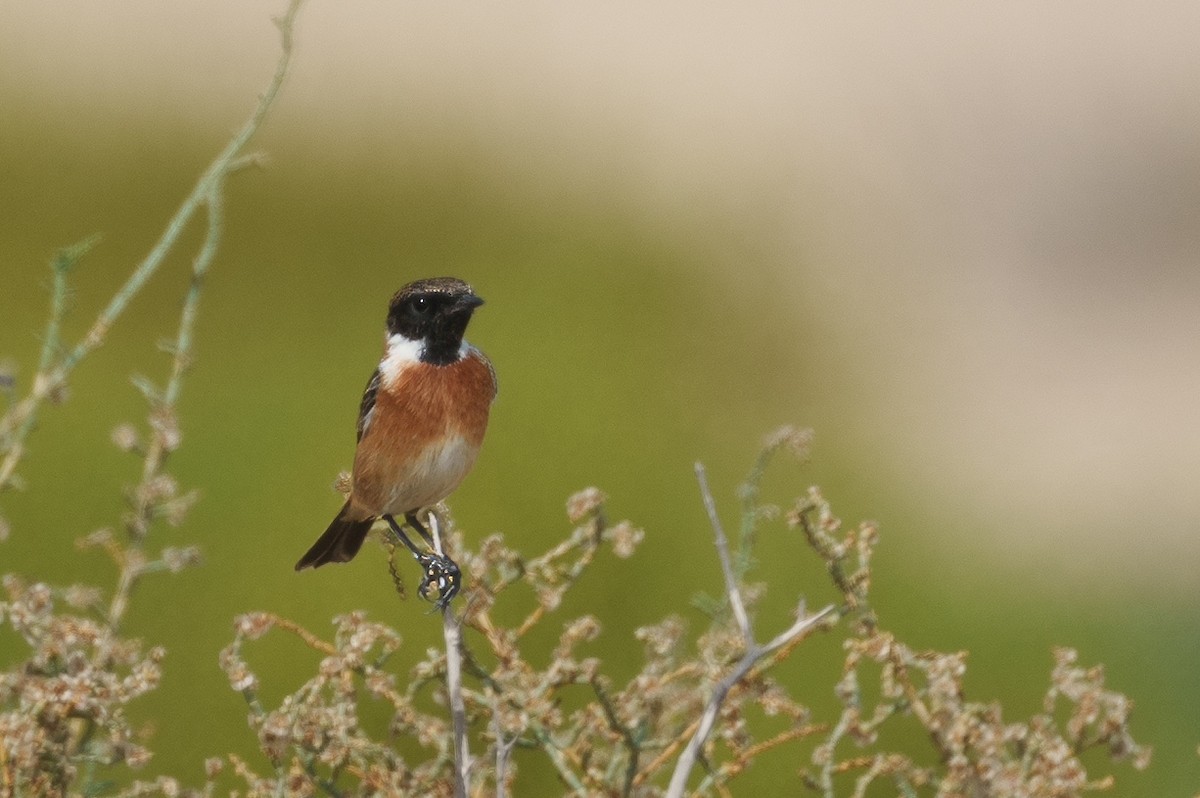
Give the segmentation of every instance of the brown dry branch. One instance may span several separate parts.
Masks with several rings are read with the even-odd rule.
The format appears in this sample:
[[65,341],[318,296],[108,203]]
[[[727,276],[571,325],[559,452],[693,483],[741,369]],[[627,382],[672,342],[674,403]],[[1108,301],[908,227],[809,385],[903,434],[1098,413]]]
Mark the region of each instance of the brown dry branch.
[[[200,562],[197,547],[164,547],[153,553],[147,547],[156,524],[182,524],[197,494],[181,488],[167,469],[168,458],[183,441],[176,410],[185,375],[193,360],[193,332],[205,278],[220,245],[224,216],[223,193],[228,177],[256,160],[242,154],[278,95],[292,58],[292,31],[301,0],[292,0],[284,16],[276,21],[283,42],[275,72],[249,118],[207,168],[171,219],[156,244],[110,299],[83,337],[72,346],[64,343],[62,328],[67,308],[68,276],[96,239],[63,250],[54,260],[50,318],[46,326],[37,371],[21,399],[15,399],[16,379],[0,378],[0,384],[10,401],[0,421],[0,493],[24,485],[17,471],[44,404],[65,401],[72,372],[105,341],[110,330],[174,249],[184,229],[204,210],[207,224],[180,310],[175,335],[164,347],[172,359],[162,387],[139,375],[132,380],[150,404],[144,436],[128,423],[118,426],[111,437],[115,446],[140,458],[136,483],[125,490],[127,510],[121,520],[124,535],[104,528],[78,541],[80,549],[99,549],[110,557],[118,571],[111,593],[92,587],[53,588],[8,574],[3,578],[8,600],[0,601],[0,623],[7,623],[30,649],[25,658],[2,663],[8,670],[0,673],[0,797],[94,795],[104,792],[120,764],[136,770],[150,758],[150,751],[134,738],[125,717],[124,706],[158,685],[164,651],[120,636],[122,622],[137,586],[147,574],[179,571]],[[153,782],[132,784],[121,795],[179,794],[178,782],[165,776]],[[86,614],[59,610],[61,602]],[[9,529],[0,518],[0,534]]]
[[[843,601],[820,620],[800,614],[795,624],[765,644],[755,643],[752,618],[763,591],[746,591],[728,560],[722,563],[730,603],[694,641],[677,615],[636,631],[645,651],[642,669],[622,685],[603,674],[604,662],[578,652],[604,634],[599,618],[564,619],[548,665],[535,667],[521,648],[529,629],[556,614],[565,588],[578,582],[603,547],[628,556],[642,534],[628,523],[609,525],[600,492],[590,489],[571,498],[569,517],[577,524],[562,542],[538,557],[526,558],[493,535],[472,552],[448,518],[442,523],[469,578],[458,622],[466,635],[452,650],[462,655],[461,702],[471,746],[481,752],[464,771],[456,763],[457,737],[444,709],[450,705],[447,651],[431,650],[402,676],[390,667],[402,641],[398,632],[357,612],[337,618],[329,641],[276,614],[251,614],[238,619],[233,642],[220,657],[231,684],[247,701],[250,725],[271,769],[264,774],[239,756],[205,762],[205,786],[188,792],[168,778],[132,785],[126,795],[212,795],[222,772],[242,782],[239,794],[254,798],[318,795],[455,795],[455,775],[461,772],[466,795],[509,795],[521,781],[511,753],[516,747],[541,754],[572,796],[731,795],[732,784],[759,756],[791,750],[814,765],[797,780],[824,796],[865,796],[875,782],[888,779],[901,795],[1071,796],[1109,786],[1111,775],[1086,775],[1077,755],[1093,747],[1144,766],[1147,753],[1128,736],[1129,701],[1104,689],[1101,671],[1076,667],[1073,653],[1060,650],[1043,714],[1025,723],[1002,723],[998,706],[968,702],[963,693],[963,655],[916,652],[879,626],[869,598],[870,562],[879,536],[871,523],[845,529],[816,489],[810,489],[786,518],[824,562]],[[772,672],[806,635],[838,619],[847,620],[846,662],[835,692],[845,705],[838,719],[818,720]],[[315,675],[273,707],[261,701],[258,676],[245,661],[245,648],[272,631],[288,634],[322,656]],[[938,761],[930,766],[877,745],[883,725],[913,722],[926,733]],[[520,583],[545,609],[510,627],[499,624],[492,612]],[[0,608],[12,620],[31,617],[30,603],[45,608],[48,590],[13,586],[14,600]],[[359,720],[368,704],[382,704],[391,713],[386,736],[374,739]],[[124,663],[153,682],[157,660],[124,648]],[[750,721],[750,709],[787,722],[759,739]],[[0,762],[0,787],[20,773],[9,751]],[[82,606],[96,606],[100,595],[84,589],[71,595]],[[119,723],[106,728],[115,744],[124,744],[128,733]],[[404,738],[424,753],[403,757],[395,744]],[[687,772],[702,761],[706,773],[689,788]],[[71,778],[42,765],[42,779]],[[724,534],[714,512],[714,542]],[[424,709],[430,694],[442,708]],[[1054,716],[1068,710],[1060,732]],[[63,618],[44,608],[41,618]],[[773,516],[751,506],[756,518]],[[702,477],[702,497],[712,498]],[[879,695],[872,707],[864,695]]]
[[[803,781],[826,798],[844,793],[837,778],[857,772],[851,796],[863,796],[872,782],[886,777],[902,795],[983,796],[998,798],[1067,798],[1112,787],[1113,777],[1090,778],[1078,756],[1090,748],[1104,749],[1114,761],[1130,760],[1138,770],[1148,766],[1151,750],[1134,742],[1128,726],[1133,703],[1123,695],[1104,690],[1102,669],[1078,669],[1074,650],[1058,649],[1043,712],[1025,722],[1005,723],[999,704],[968,701],[965,692],[966,652],[917,652],[880,627],[869,598],[871,556],[878,539],[877,529],[869,523],[841,534],[841,524],[819,492],[813,487],[788,515],[788,525],[801,530],[812,548],[824,561],[833,582],[844,596],[843,612],[856,619],[854,634],[845,640],[846,659],[836,693],[844,706],[841,716],[811,757],[815,770],[802,772]],[[920,766],[905,753],[882,751],[839,758],[838,752],[847,740],[868,748],[877,746],[881,727],[909,719],[914,719],[932,745],[937,767]],[[870,665],[878,674],[868,680],[881,697],[874,707],[867,706],[862,687]],[[1071,713],[1063,729],[1053,715],[1062,701]]]
[[[604,545],[627,557],[643,535],[630,524],[608,524],[601,492],[589,488],[568,501],[568,515],[577,525],[564,541],[538,557],[526,558],[505,546],[499,535],[485,539],[477,552],[464,548],[462,536],[449,525],[449,536],[467,576],[461,625],[472,634],[461,652],[466,676],[460,691],[473,740],[486,753],[474,759],[465,775],[467,794],[508,793],[519,778],[509,753],[515,747],[540,751],[572,795],[661,795],[679,751],[700,747],[715,730],[730,749],[730,764],[705,781],[722,791],[758,754],[819,732],[806,711],[759,665],[793,639],[818,627],[815,618],[804,616],[779,636],[748,651],[737,621],[728,612],[696,641],[697,652],[688,651],[683,623],[675,617],[637,632],[646,649],[646,663],[637,675],[621,686],[603,674],[600,660],[577,655],[577,650],[602,635],[601,623],[591,615],[565,621],[548,665],[538,669],[527,660],[520,643],[532,627],[555,613],[565,590],[578,581]],[[455,737],[443,718],[421,711],[416,700],[429,687],[443,705],[449,702],[446,652],[432,651],[411,669],[403,697],[382,696],[367,685],[379,675],[359,667],[328,675],[329,661],[346,662],[340,651],[322,663],[324,679],[355,682],[357,690],[334,694],[314,680],[271,711],[257,706],[256,680],[240,654],[250,636],[241,631],[223,659],[232,684],[251,700],[251,723],[261,730],[273,713],[285,713],[267,747],[260,730],[260,742],[277,767],[277,774],[246,781],[276,787],[292,772],[308,772],[312,790],[326,784],[342,793],[363,794],[363,783],[354,779],[386,762],[415,794],[453,794]],[[349,721],[335,755],[327,750],[334,738],[303,740],[291,730],[311,725],[308,717],[358,718],[364,699],[392,700],[393,729],[413,736],[431,751],[423,771],[392,759],[390,750],[372,747],[358,736],[357,725]],[[500,626],[491,611],[517,583],[525,585],[540,607],[511,629]],[[750,704],[792,719],[794,728],[757,742],[747,732],[745,710]],[[581,708],[564,711],[564,697],[579,697],[579,687],[588,692]],[[239,623],[257,636],[269,623]],[[277,743],[290,740],[290,759]],[[486,648],[486,659],[470,648],[479,644]]]
[[[238,638],[223,658],[232,684],[250,699],[252,725],[276,772],[259,776],[240,760],[232,763],[250,795],[365,795],[398,790],[404,794],[453,795],[458,773],[468,795],[508,795],[522,782],[511,751],[538,752],[569,794],[580,796],[732,795],[731,785],[758,757],[789,750],[797,761],[811,761],[796,780],[824,797],[862,796],[885,779],[903,796],[993,795],[1062,798],[1109,787],[1113,777],[1085,774],[1077,755],[1095,747],[1144,767],[1149,753],[1129,737],[1129,700],[1104,689],[1100,670],[1076,668],[1072,653],[1059,651],[1045,712],[1025,723],[1002,723],[998,706],[967,701],[962,682],[966,661],[961,653],[916,652],[880,627],[870,597],[872,555],[880,537],[874,523],[845,528],[816,488],[811,488],[784,517],[823,562],[842,601],[815,617],[799,612],[796,622],[767,643],[755,642],[752,614],[764,591],[747,589],[734,559],[751,553],[729,548],[702,469],[697,470],[726,586],[724,606],[713,610],[711,626],[692,640],[678,615],[636,631],[645,651],[642,669],[622,685],[605,675],[603,661],[578,652],[604,635],[601,621],[591,615],[565,620],[548,664],[537,668],[521,648],[530,629],[557,614],[563,596],[607,545],[618,555],[629,556],[643,534],[627,522],[610,525],[604,511],[604,495],[592,488],[568,501],[568,518],[576,525],[562,542],[529,559],[492,535],[471,551],[447,514],[441,521],[467,576],[460,617],[462,672],[458,688],[448,687],[448,652],[432,650],[408,671],[403,691],[382,668],[384,657],[366,658],[349,645],[387,639],[389,654],[400,635],[357,616],[339,619],[334,643],[325,643],[270,616],[251,616],[239,624]],[[843,676],[834,688],[844,707],[837,718],[819,720],[772,673],[811,632],[837,624],[845,631]],[[272,710],[257,703],[257,679],[241,657],[241,647],[270,627],[289,631],[325,654],[318,676]],[[397,757],[392,744],[367,738],[356,721],[366,701],[386,701],[393,713],[390,734],[415,740],[427,753],[412,763]],[[880,748],[879,731],[895,724],[915,724],[929,740],[935,764],[921,766],[910,754]],[[442,711],[422,710],[419,699],[429,691],[444,708],[459,690],[471,747],[480,752],[464,773],[456,764],[455,748],[463,744]],[[762,456],[743,490],[743,541],[757,539],[760,525],[780,516],[757,502]],[[511,627],[499,624],[493,612],[519,584],[535,597],[539,607]],[[750,710],[786,721],[761,739],[755,736]],[[705,774],[689,787],[688,772],[702,762]],[[1064,732],[1052,717],[1068,706]],[[347,624],[373,630],[348,635]],[[771,445],[800,436],[780,433]],[[864,695],[880,695],[871,706]]]
[[6,597],[0,604],[0,621],[9,624],[31,650],[24,662],[0,675],[0,747],[4,754],[0,795],[62,796],[79,790],[78,783],[88,784],[95,769],[117,762],[136,768],[146,763],[151,753],[137,741],[125,715],[125,705],[158,686],[165,651],[159,647],[146,651],[140,643],[120,638],[97,614],[102,600],[97,590],[81,586],[59,591],[41,583],[29,584],[11,574],[2,579]]

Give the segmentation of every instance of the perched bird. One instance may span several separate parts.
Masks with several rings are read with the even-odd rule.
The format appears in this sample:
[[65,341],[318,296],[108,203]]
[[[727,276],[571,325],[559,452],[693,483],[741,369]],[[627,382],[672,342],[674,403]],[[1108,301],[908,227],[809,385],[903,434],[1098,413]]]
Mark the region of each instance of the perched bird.
[[416,516],[419,511],[440,502],[453,492],[473,466],[482,443],[497,385],[494,369],[486,356],[463,339],[471,315],[483,302],[463,280],[447,277],[418,280],[404,286],[391,299],[386,322],[385,352],[362,397],[357,426],[357,441],[349,497],[328,528],[295,566],[296,570],[352,560],[376,519],[383,518],[425,570],[419,593],[426,598],[430,584],[438,587],[438,605],[444,607],[460,588],[459,566],[443,554],[423,551],[414,545],[394,516],[402,516],[432,546],[431,538]]

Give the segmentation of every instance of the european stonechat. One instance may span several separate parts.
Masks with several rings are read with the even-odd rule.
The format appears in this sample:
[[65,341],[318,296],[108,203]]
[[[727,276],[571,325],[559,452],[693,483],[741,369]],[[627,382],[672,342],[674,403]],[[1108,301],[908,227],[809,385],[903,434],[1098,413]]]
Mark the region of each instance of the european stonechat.
[[357,424],[357,443],[348,498],[333,522],[295,566],[296,570],[352,560],[376,519],[382,518],[424,569],[419,595],[427,599],[430,585],[438,587],[438,605],[443,608],[460,589],[460,568],[446,556],[415,547],[394,516],[401,515],[433,547],[433,541],[416,514],[446,498],[461,482],[473,466],[482,443],[497,385],[494,369],[486,356],[463,339],[471,315],[483,302],[463,280],[445,277],[419,280],[405,285],[391,299],[386,322],[385,352],[362,397]]

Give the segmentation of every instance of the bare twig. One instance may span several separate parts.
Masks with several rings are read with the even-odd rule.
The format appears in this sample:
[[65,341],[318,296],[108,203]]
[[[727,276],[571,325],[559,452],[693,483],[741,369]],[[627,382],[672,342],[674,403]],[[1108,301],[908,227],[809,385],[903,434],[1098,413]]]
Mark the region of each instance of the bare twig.
[[626,796],[631,795],[638,769],[641,747],[633,730],[624,724],[618,716],[617,710],[602,681],[598,677],[594,677],[589,680],[611,730],[621,736],[628,754],[628,762],[625,769],[624,783],[622,795]]
[[295,635],[306,645],[314,650],[327,656],[335,656],[337,652],[337,647],[323,640],[313,633],[296,622],[273,613],[262,613],[263,617],[269,620],[271,625]]
[[506,798],[508,786],[508,762],[513,748],[519,739],[519,735],[506,736],[500,722],[501,716],[499,705],[499,694],[493,692],[492,711],[492,726],[496,741],[495,746],[495,798]]
[[[146,533],[160,498],[153,486],[162,471],[168,456],[179,444],[175,407],[182,388],[183,376],[191,365],[194,328],[205,278],[219,246],[223,229],[223,188],[228,175],[245,167],[248,161],[238,154],[258,128],[282,84],[291,56],[294,19],[302,0],[292,0],[287,13],[276,22],[282,36],[282,47],[275,74],[250,118],[206,171],[191,194],[168,225],[168,229],[147,258],[101,316],[98,325],[108,316],[114,320],[129,299],[121,299],[127,290],[132,295],[158,266],[200,204],[205,205],[208,222],[204,241],[193,263],[192,278],[183,304],[176,336],[170,347],[173,355],[170,373],[162,393],[149,393],[151,436],[144,455],[141,484],[134,492],[136,503],[129,526],[130,546],[118,563],[121,570],[108,613],[108,625],[115,630],[119,627],[131,595],[145,572],[142,550]],[[97,329],[106,329],[110,321],[105,321],[103,328],[96,327],[63,362],[60,371],[64,380],[70,367],[89,351],[81,347],[90,342]]]
[[765,646],[753,645],[739,661],[732,671],[716,685],[704,711],[697,729],[679,758],[666,794],[667,798],[681,798],[686,788],[688,777],[699,755],[700,750],[712,729],[726,697],[731,689],[764,657],[792,640],[806,636],[820,626],[822,620],[834,610],[830,605],[814,615],[804,615],[801,607],[801,615],[793,625]]
[[754,645],[752,630],[733,568],[726,536],[716,511],[715,502],[708,485],[706,471],[702,463],[697,462],[694,466],[704,505],[714,532],[715,544],[722,568],[728,600],[735,619],[748,648]]
[[[446,653],[447,692],[452,718],[454,740],[455,788],[455,798],[466,798],[466,790],[469,783],[470,757],[466,725],[466,713],[462,683],[461,627],[448,603],[442,609],[444,638]],[[441,556],[445,556],[439,528],[440,524],[437,514],[431,511],[428,515],[428,523],[434,540],[435,552]]]
[[768,739],[751,746],[740,752],[734,761],[722,765],[719,771],[710,773],[698,787],[697,792],[702,793],[716,783],[727,783],[729,779],[743,771],[760,755],[790,741],[814,735],[829,730],[826,724],[806,724],[788,729]]
[[686,789],[688,777],[698,758],[701,749],[715,725],[719,712],[730,690],[750,672],[760,660],[777,650],[806,636],[820,626],[822,620],[834,610],[830,605],[814,615],[807,615],[803,600],[799,604],[796,623],[764,645],[756,643],[730,557],[726,538],[716,513],[714,500],[708,485],[703,464],[697,463],[695,468],[703,500],[713,528],[716,546],[724,574],[731,609],[746,642],[746,652],[730,672],[715,686],[695,731],[679,757],[666,793],[667,798],[682,798]]
[[[28,394],[0,420],[0,437],[11,435],[0,470],[0,488],[7,485],[24,450],[23,442],[35,423],[39,408],[47,399],[60,393],[75,366],[104,342],[110,329],[152,275],[158,270],[202,204],[208,206],[210,214],[214,213],[213,202],[229,173],[245,167],[246,162],[240,153],[259,128],[276,97],[287,73],[293,49],[293,28],[302,0],[291,0],[287,11],[276,22],[281,34],[282,44],[274,75],[251,115],[209,166],[167,224],[164,232],[146,257],[134,270],[94,321],[86,334],[56,362],[47,358],[47,348],[43,349],[43,362]],[[215,248],[211,224],[209,235],[197,261],[210,261]],[[82,244],[65,251],[81,253],[87,249]],[[59,294],[56,277],[56,307]]]
[[[526,564],[524,574],[541,573],[544,564],[556,561],[577,549],[582,550],[577,558],[565,572],[561,581],[555,586],[557,590],[564,593],[573,586],[592,562],[599,548],[599,544],[607,523],[603,513],[597,513],[587,526],[578,527],[572,535],[558,545]],[[549,610],[549,606],[545,601],[540,603],[530,612],[516,630],[516,638],[524,637],[537,623],[541,621]]]
[[[67,278],[69,273],[83,256],[99,241],[99,235],[94,235],[58,252],[51,265],[53,276],[51,295],[51,312],[43,336],[38,368],[33,384],[33,394],[46,390],[46,397],[51,393],[45,385],[45,377],[62,348],[61,337],[61,325],[67,309],[68,289]],[[24,442],[32,430],[36,421],[36,413],[25,411],[22,407],[29,407],[28,399],[9,409],[0,421],[0,450],[5,455],[0,465],[0,491],[11,485],[17,464],[24,454]]]

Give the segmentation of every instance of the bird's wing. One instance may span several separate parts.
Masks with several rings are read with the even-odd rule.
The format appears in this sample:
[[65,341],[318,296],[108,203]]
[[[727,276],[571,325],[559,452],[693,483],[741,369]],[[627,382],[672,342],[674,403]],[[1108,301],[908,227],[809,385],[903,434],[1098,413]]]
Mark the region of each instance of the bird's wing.
[[366,387],[362,397],[357,425],[357,440],[361,441],[370,426],[377,395],[381,380],[380,370],[376,369]]
[[488,357],[480,350],[472,345],[468,344],[468,351],[470,355],[474,355],[485,364],[491,377],[492,389],[492,399],[494,400],[498,393],[498,379],[494,366]]

